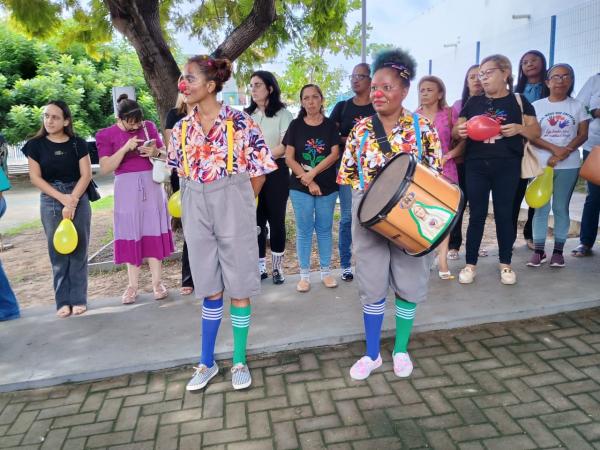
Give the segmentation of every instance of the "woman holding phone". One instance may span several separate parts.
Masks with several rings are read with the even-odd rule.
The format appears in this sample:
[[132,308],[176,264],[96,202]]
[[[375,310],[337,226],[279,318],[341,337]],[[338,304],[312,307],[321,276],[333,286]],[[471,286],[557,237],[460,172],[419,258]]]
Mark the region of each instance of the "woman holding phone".
[[139,104],[123,93],[117,101],[117,124],[99,131],[96,135],[96,140],[102,174],[115,172],[114,199],[114,264],[127,264],[128,278],[128,286],[122,296],[122,303],[127,304],[135,303],[138,293],[138,283],[141,266],[144,260],[148,261],[152,277],[152,288],[155,300],[160,300],[168,297],[168,292],[162,281],[162,260],[174,251],[174,247],[164,191],[161,185],[153,181],[151,157],[160,157],[164,152],[164,146],[156,127],[151,121],[145,121]]

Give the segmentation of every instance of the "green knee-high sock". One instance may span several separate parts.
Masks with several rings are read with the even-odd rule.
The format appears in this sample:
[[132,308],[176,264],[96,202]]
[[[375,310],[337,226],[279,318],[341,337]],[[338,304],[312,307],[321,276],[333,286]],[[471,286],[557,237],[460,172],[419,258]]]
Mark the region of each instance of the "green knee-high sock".
[[233,357],[233,363],[234,365],[239,363],[246,364],[246,347],[250,321],[251,309],[250,305],[243,307],[236,307],[232,304],[230,308],[233,331],[234,348]]
[[414,320],[416,307],[416,303],[411,303],[396,297],[395,303],[396,309],[396,334],[394,350],[394,354],[399,353],[407,353],[407,347]]

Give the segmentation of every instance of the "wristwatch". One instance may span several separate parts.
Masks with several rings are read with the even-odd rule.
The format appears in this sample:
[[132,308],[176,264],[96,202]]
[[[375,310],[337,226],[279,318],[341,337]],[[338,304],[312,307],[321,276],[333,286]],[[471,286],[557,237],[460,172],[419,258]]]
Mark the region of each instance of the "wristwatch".
[[593,108],[595,109],[590,109],[590,111],[589,112],[593,119],[597,118],[596,117],[596,113],[598,110],[598,108]]

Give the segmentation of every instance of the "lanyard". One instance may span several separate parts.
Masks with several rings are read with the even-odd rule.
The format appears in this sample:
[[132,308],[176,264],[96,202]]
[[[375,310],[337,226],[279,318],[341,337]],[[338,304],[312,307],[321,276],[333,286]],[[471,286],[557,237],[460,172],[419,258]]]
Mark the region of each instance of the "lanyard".
[[[227,136],[227,145],[228,149],[227,160],[227,171],[229,175],[233,175],[233,163],[234,131],[233,120],[228,118],[226,122]],[[186,145],[186,139],[187,133],[188,123],[185,119],[182,124],[181,132],[182,130],[181,144],[183,159],[184,167],[183,167],[185,175],[189,178],[190,174],[190,168],[187,156]]]

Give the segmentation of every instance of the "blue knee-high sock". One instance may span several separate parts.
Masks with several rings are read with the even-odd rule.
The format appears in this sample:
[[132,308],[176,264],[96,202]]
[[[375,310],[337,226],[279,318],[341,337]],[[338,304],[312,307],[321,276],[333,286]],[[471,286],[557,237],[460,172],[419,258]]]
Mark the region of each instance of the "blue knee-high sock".
[[214,352],[217,334],[221,321],[223,313],[223,299],[221,298],[214,300],[209,300],[205,299],[203,303],[202,314],[202,346],[200,363],[204,364],[208,367],[212,367],[214,363]]
[[384,316],[385,304],[385,298],[375,303],[363,305],[363,315],[366,338],[366,353],[372,360],[376,360],[378,358],[380,351],[380,341],[382,324]]

